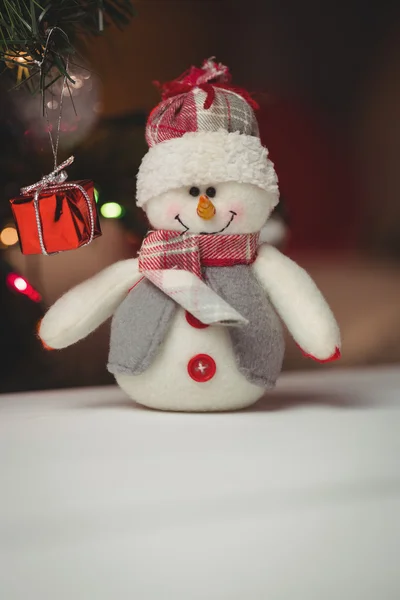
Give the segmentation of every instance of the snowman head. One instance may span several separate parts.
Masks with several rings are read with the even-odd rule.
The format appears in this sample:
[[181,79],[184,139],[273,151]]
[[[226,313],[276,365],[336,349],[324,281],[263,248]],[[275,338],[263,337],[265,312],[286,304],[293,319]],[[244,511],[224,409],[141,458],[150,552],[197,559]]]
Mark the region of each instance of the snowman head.
[[277,179],[274,167],[260,141],[254,103],[245,91],[229,87],[230,76],[227,68],[209,59],[200,70],[193,67],[187,74],[163,87],[163,100],[151,113],[146,126],[146,138],[150,148],[143,159],[138,173],[137,192],[137,204],[144,209],[153,228],[195,233],[219,234],[254,233],[262,228],[279,199]]
[[276,196],[252,184],[232,182],[224,182],[217,184],[194,185],[171,190],[150,199],[146,204],[145,208],[149,221],[154,229],[176,230],[183,233],[222,234],[241,234],[258,232],[263,227],[276,203]]

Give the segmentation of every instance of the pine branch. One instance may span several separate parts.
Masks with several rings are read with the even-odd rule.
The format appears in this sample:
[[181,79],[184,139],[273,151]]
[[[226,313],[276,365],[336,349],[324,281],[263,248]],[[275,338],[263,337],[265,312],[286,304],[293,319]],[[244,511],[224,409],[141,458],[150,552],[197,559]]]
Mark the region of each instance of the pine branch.
[[[112,25],[122,28],[127,25],[134,15],[134,11],[131,0],[0,0],[0,59],[10,68],[24,69],[26,82],[38,69],[41,73],[39,89],[43,92],[49,84],[49,79],[66,74],[66,59],[75,52],[75,46],[83,37],[99,35],[104,27]],[[24,80],[17,85],[24,85]]]

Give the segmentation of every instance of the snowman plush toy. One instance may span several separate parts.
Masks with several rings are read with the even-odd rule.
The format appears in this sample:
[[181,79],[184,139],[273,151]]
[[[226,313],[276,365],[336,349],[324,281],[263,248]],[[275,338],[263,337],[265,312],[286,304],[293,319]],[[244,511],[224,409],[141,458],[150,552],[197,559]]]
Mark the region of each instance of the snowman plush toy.
[[340,333],[336,322],[324,298],[306,272],[272,246],[259,243],[260,233],[279,199],[277,180],[273,165],[260,141],[254,103],[247,93],[231,86],[228,68],[209,59],[201,68],[192,68],[178,79],[162,87],[162,101],[150,114],[146,128],[149,149],[140,166],[137,183],[137,203],[147,214],[152,229],[144,240],[138,257],[116,263],[65,294],[49,310],[40,324],[39,334],[45,346],[55,349],[65,348],[83,338],[112,316],[108,368],[126,394],[136,402],[156,409],[178,411],[216,411],[240,409],[252,404],[274,387],[281,370],[284,351],[282,320],[304,354],[320,362],[328,362],[340,358]]

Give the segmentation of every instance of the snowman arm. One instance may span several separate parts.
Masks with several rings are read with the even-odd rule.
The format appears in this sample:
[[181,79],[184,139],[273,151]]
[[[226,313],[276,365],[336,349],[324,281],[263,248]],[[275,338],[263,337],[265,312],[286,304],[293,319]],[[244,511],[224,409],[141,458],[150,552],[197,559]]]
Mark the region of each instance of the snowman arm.
[[262,245],[258,252],[258,256],[253,266],[257,278],[267,292],[272,303],[296,342],[300,347],[305,355],[321,362],[325,362],[339,358],[341,345],[340,332],[336,321],[327,303],[319,290],[309,275],[294,262],[282,254],[274,247],[267,245]]
[[58,300],[46,313],[40,324],[38,333],[45,347],[52,349],[60,349],[71,345],[87,336],[111,316],[130,290],[141,278],[137,259],[128,259],[114,264],[70,290]]

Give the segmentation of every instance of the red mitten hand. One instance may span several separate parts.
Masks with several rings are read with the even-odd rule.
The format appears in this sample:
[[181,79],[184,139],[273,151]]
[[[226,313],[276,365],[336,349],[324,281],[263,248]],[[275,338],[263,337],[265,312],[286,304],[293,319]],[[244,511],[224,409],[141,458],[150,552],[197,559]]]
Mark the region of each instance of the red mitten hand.
[[42,319],[37,323],[36,330],[36,334],[41,343],[44,349],[50,351],[55,350],[49,346],[44,342],[40,336],[40,328]]
[[341,354],[340,349],[336,346],[335,352],[329,357],[325,359],[320,359],[316,357],[311,354],[307,353],[299,346],[298,346],[302,353],[306,358],[310,358],[315,361],[321,363],[327,363],[335,361],[340,359],[341,358]]

